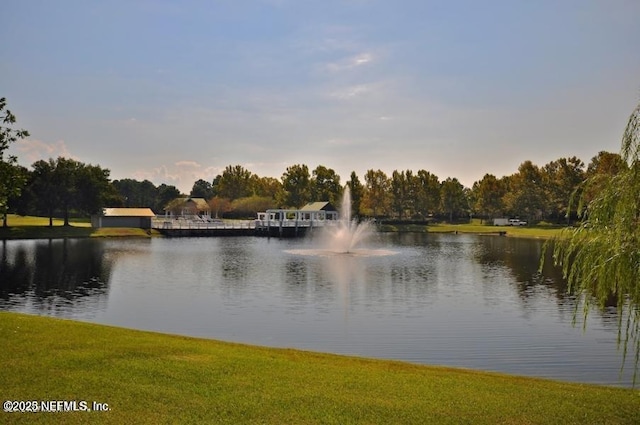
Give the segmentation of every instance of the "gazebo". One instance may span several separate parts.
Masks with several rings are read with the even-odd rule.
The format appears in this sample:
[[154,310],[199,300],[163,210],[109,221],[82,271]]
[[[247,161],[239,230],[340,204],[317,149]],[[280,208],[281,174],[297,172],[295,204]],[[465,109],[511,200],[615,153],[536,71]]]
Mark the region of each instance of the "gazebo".
[[190,218],[211,219],[211,209],[205,198],[180,197],[173,200],[166,205],[164,209],[166,218]]

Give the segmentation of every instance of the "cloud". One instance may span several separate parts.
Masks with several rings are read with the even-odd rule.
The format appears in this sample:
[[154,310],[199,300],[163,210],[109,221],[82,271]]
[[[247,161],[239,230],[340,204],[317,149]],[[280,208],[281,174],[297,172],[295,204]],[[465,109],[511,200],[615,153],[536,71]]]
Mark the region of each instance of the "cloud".
[[193,185],[196,181],[201,179],[212,183],[214,177],[222,172],[224,168],[212,166],[204,166],[196,161],[188,160],[181,160],[169,165],[164,164],[150,169],[139,169],[133,172],[133,178],[137,180],[148,180],[157,185],[166,184],[176,186],[182,193],[189,193]]
[[22,163],[27,162],[31,164],[42,159],[47,160],[50,158],[64,157],[78,160],[77,158],[70,153],[64,141],[60,140],[56,142],[49,143],[35,139],[23,139],[16,142],[14,148],[17,152],[17,156]]
[[192,168],[197,169],[201,168],[201,165],[195,161],[190,161],[184,160],[186,161],[179,161],[175,163],[175,166],[183,169],[187,169]]
[[351,70],[360,67],[374,61],[374,57],[371,53],[365,52],[339,61],[326,64],[324,68],[331,73],[336,73],[338,72]]
[[374,59],[373,58],[372,54],[368,53],[364,53],[357,56],[352,59],[353,66],[358,66],[363,65],[372,61]]

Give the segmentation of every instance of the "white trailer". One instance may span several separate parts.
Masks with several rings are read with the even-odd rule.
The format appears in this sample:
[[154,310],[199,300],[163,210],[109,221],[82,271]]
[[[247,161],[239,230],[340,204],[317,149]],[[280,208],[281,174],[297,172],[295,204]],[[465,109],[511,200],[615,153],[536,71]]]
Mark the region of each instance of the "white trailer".
[[494,218],[493,221],[493,225],[496,226],[506,226],[510,225],[509,220],[508,218]]

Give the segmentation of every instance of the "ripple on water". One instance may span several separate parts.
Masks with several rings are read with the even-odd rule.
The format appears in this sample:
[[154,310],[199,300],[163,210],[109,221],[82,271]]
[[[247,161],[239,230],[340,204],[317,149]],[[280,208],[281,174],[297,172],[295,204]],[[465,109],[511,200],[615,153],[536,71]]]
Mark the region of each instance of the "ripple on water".
[[285,250],[284,252],[295,255],[323,257],[376,257],[389,256],[398,254],[398,251],[387,250],[383,249],[356,249],[346,252],[338,252],[327,249],[292,249],[290,250]]

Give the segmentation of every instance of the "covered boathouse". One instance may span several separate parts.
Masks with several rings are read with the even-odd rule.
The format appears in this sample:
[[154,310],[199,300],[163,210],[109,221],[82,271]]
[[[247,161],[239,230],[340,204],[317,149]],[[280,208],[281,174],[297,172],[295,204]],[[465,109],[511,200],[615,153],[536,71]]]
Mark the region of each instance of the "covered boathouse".
[[150,208],[103,208],[102,213],[91,216],[91,223],[93,228],[114,227],[124,227],[148,229],[152,229],[152,219],[156,216]]
[[258,213],[258,217],[256,221],[256,234],[261,235],[284,237],[292,237],[304,235],[310,229],[321,227],[329,226],[337,223],[339,216],[335,207],[329,202],[310,202],[300,209],[270,209],[265,212]]
[[153,220],[153,227],[165,236],[174,237],[203,236],[254,236],[291,237],[303,236],[308,230],[320,227],[337,225],[339,221],[339,215],[335,208],[328,202],[312,202],[299,209],[270,209],[264,212],[258,212],[256,220],[227,220],[213,219],[192,214],[178,215],[168,215],[157,217]]

